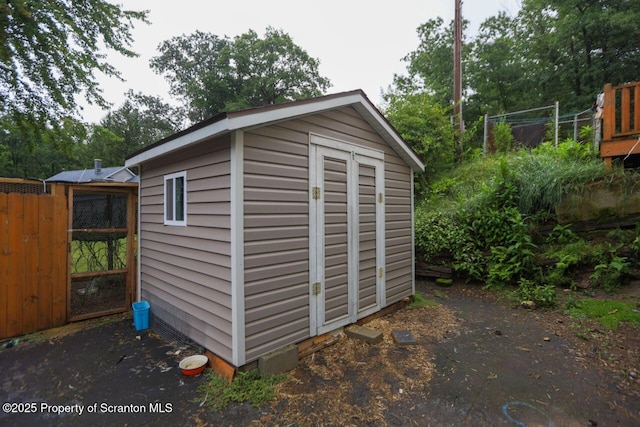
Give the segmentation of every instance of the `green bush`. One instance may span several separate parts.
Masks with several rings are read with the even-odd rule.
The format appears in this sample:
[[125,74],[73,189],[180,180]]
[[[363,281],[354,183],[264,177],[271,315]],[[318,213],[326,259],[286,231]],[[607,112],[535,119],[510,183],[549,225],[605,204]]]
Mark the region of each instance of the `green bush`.
[[[545,277],[546,282],[556,287],[573,288],[575,284],[570,274],[575,270],[581,267],[583,268],[592,263],[597,259],[601,258],[601,248],[598,246],[593,246],[586,241],[576,236],[577,240],[569,243],[559,244],[555,244],[549,247],[543,255],[548,258],[556,260],[555,264],[546,272]],[[549,241],[555,241],[555,237],[550,236]],[[565,238],[557,237],[561,240],[570,238],[565,235]]]
[[510,151],[512,149],[514,138],[511,127],[507,122],[501,121],[502,122],[495,123],[493,127],[494,144],[497,151],[502,153]]
[[596,158],[588,145],[582,145],[572,141],[566,141],[556,147],[550,144],[544,144],[533,151],[522,155],[514,166],[517,171],[514,175],[515,185],[520,196],[518,208],[523,215],[530,215],[540,211],[553,213],[567,191],[578,189],[587,183],[592,182],[606,175],[607,171],[601,159]]
[[564,225],[557,224],[547,238],[546,241],[547,244],[559,243],[560,244],[566,244],[573,243],[579,240],[579,238],[571,229],[571,224]]
[[417,259],[421,261],[430,261],[437,256],[444,252],[454,252],[456,249],[466,237],[464,231],[455,219],[449,215],[439,212],[426,212],[420,209],[415,216],[415,243]]
[[551,308],[556,306],[556,296],[555,287],[552,285],[539,285],[532,281],[521,277],[519,281],[517,290],[513,291],[513,296],[521,303],[525,301],[533,301],[536,307],[547,308]]
[[505,207],[469,212],[463,217],[468,237],[464,246],[459,248],[454,254],[456,268],[467,272],[471,278],[478,280],[486,280],[489,287],[499,287],[510,283],[531,268],[534,262],[534,244],[522,217],[514,207]]
[[524,235],[522,241],[518,241],[507,247],[502,246],[492,247],[488,265],[487,287],[499,287],[511,284],[515,279],[522,278],[530,272],[533,264],[534,255],[533,250],[534,246],[529,235]]
[[599,264],[595,266],[594,273],[589,277],[594,280],[607,292],[611,292],[619,290],[625,280],[625,276],[630,273],[630,263],[628,262],[626,257],[621,257],[616,255],[612,255],[610,260]]
[[[537,250],[532,234],[536,225],[533,221],[553,221],[557,207],[568,192],[579,193],[585,185],[605,178],[617,181],[622,180],[626,188],[633,188],[640,179],[636,174],[620,176],[620,172],[608,172],[601,159],[594,155],[591,144],[581,144],[574,141],[564,141],[557,146],[547,143],[532,150],[518,150],[462,163],[430,185],[428,196],[415,212],[415,237],[417,260],[429,261],[443,254],[450,254],[454,268],[471,279],[485,281],[489,287],[500,287],[518,282],[521,278],[530,279],[535,275],[534,258]],[[544,255],[555,260],[555,264],[543,273],[544,286],[573,287],[573,276],[581,266],[602,265],[595,270],[592,279],[608,290],[613,288],[618,279],[624,279],[628,268],[627,260],[612,258],[611,251],[602,245],[592,246],[577,236],[569,226],[557,226],[543,245],[550,248]],[[640,250],[640,239],[625,235],[625,239],[635,250]]]

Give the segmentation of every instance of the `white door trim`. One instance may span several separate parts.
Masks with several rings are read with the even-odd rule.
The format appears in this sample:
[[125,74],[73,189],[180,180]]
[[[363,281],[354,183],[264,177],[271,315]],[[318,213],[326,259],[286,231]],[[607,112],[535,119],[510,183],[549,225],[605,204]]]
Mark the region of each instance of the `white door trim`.
[[356,154],[356,155],[384,160],[384,152],[355,144],[342,141],[332,138],[312,133],[310,133],[310,145],[316,145]]
[[[310,335],[315,336],[355,322],[359,319],[377,311],[386,305],[385,270],[385,225],[384,156],[383,152],[310,133],[309,158],[309,255]],[[324,285],[325,279],[324,258],[324,168],[322,160],[325,156],[347,161],[348,251],[348,315],[334,320],[330,324],[325,324]],[[359,163],[375,167],[376,207],[376,306],[360,312],[358,308],[359,294],[359,232]],[[319,199],[314,199],[314,186],[320,189]],[[315,286],[320,286],[320,295],[314,295]]]

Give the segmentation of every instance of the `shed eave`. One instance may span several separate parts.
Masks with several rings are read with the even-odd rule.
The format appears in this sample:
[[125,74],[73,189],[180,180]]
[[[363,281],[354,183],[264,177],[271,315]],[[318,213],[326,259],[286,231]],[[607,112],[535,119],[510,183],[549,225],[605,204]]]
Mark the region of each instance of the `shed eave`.
[[208,125],[194,125],[192,132],[188,129],[181,134],[174,137],[169,137],[167,141],[135,153],[124,162],[126,167],[137,165],[212,137],[237,130],[245,130],[269,125],[275,123],[329,110],[349,106],[355,108],[397,153],[408,165],[417,170],[424,170],[424,164],[373,104],[368,99],[362,90],[357,90],[318,98],[227,113],[220,119]]
[[206,139],[230,132],[228,120],[226,117],[225,119],[215,122],[209,125],[184,134],[177,138],[171,140],[144,151],[142,151],[125,160],[125,167],[132,167],[153,159],[197,143]]

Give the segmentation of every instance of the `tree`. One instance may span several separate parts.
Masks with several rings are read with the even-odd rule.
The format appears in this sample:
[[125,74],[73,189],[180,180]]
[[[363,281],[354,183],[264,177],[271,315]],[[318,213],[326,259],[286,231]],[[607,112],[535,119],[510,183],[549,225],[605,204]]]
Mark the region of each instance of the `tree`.
[[416,92],[411,94],[401,93],[403,94],[386,93],[385,100],[388,104],[385,109],[385,115],[404,139],[421,158],[425,159],[425,172],[415,174],[416,192],[423,195],[427,192],[430,184],[443,172],[453,167],[455,150],[454,143],[454,130],[450,121],[451,107],[445,108],[436,101],[434,97],[423,92]]
[[[521,9],[515,19],[503,12],[484,21],[476,37],[463,43],[464,119],[466,123],[476,123],[485,113],[494,114],[551,105],[557,100],[564,112],[576,112],[586,110],[606,83],[617,84],[637,80],[640,73],[640,24],[640,0],[523,0]],[[407,76],[394,76],[394,85],[388,90],[392,93],[412,94],[422,91],[433,96],[434,100],[444,107],[452,105],[453,80],[452,47],[453,26],[445,24],[441,17],[426,22],[418,28],[420,43],[416,50],[406,55]],[[482,139],[481,133],[477,133],[474,140],[467,140],[474,146]],[[470,138],[470,126],[466,127],[465,138]]]
[[174,37],[161,43],[158,48],[160,55],[151,59],[150,66],[157,73],[163,75],[170,85],[170,94],[178,98],[183,104],[187,110],[189,119],[195,123],[223,111],[226,103],[233,95],[230,62],[228,55],[229,38],[221,38],[214,34],[197,31],[193,34]]
[[534,65],[540,94],[545,102],[560,101],[561,105],[574,109],[586,109],[606,83],[618,84],[637,79],[640,71],[640,46],[637,42],[640,38],[640,0],[525,0],[519,17],[525,29],[526,54],[530,63]]
[[151,67],[157,73],[163,75],[170,85],[170,93],[182,101],[189,119],[194,122],[205,119],[221,112],[278,103],[320,95],[330,86],[329,80],[320,76],[318,71],[319,61],[311,57],[301,48],[294,44],[291,38],[280,30],[268,28],[262,39],[252,30],[233,39],[199,31],[193,34],[176,37],[163,42],[159,47],[160,55],[151,59]]
[[330,85],[329,80],[320,76],[318,71],[319,61],[311,57],[300,47],[295,44],[289,35],[280,30],[268,28],[264,37],[260,39],[256,33],[251,30],[247,33],[236,37],[230,47],[230,58],[235,67],[235,98],[226,104],[228,109],[239,109],[279,103],[321,95]]
[[101,158],[105,166],[116,166],[123,165],[126,156],[148,144],[159,140],[178,131],[183,125],[183,114],[181,110],[165,103],[159,98],[136,93],[130,90],[124,103],[117,109],[108,113],[97,125],[92,126],[83,162],[90,165],[93,158]]
[[[21,128],[13,122],[12,117],[1,117],[0,122],[0,176],[10,177],[46,179],[61,170],[70,169],[76,169],[81,167],[80,160],[87,134],[85,125],[79,121],[71,118],[65,118],[59,123],[57,132],[53,134],[48,132],[38,135],[36,131],[31,128]],[[38,144],[30,144],[24,141],[32,141],[38,139]]]
[[470,48],[471,52],[465,71],[471,89],[466,102],[466,112],[471,117],[481,116],[486,113],[507,112],[530,108],[538,101],[534,96],[532,84],[534,80],[532,76],[533,72],[523,56],[518,52],[523,52],[521,41],[523,37],[519,20],[510,17],[504,12],[499,12],[497,16],[488,18],[480,26],[478,34],[471,44]]
[[9,0],[0,4],[0,116],[9,117],[14,125],[23,130],[27,128],[41,132],[50,129],[59,129],[64,118],[72,116],[78,111],[77,95],[83,93],[87,101],[103,106],[107,105],[95,77],[95,71],[119,78],[119,72],[107,62],[101,49],[106,48],[127,56],[136,55],[129,48],[132,41],[131,31],[136,20],[146,22],[147,12],[128,11],[105,0],[91,0],[25,1]]
[[[445,25],[443,19],[439,17],[430,20],[419,26],[417,30],[420,41],[418,48],[404,57],[403,61],[407,62],[408,76],[394,75],[394,85],[402,92],[411,93],[417,90],[423,90],[429,94],[444,107],[450,107],[453,102],[453,23]],[[468,56],[468,47],[463,44],[463,64]],[[463,29],[467,26],[468,22],[463,22]],[[463,87],[467,86],[463,82]]]

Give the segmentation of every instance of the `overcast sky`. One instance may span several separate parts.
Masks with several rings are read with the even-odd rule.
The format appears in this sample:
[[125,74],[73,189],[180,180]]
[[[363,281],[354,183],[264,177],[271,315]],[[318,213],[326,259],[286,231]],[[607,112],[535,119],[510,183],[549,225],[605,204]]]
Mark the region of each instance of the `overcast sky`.
[[[291,36],[294,42],[311,56],[320,60],[319,74],[330,79],[332,84],[328,94],[361,88],[375,105],[381,104],[380,93],[392,83],[394,74],[405,74],[406,64],[400,59],[417,48],[419,40],[416,30],[420,24],[439,16],[449,23],[454,17],[454,0],[398,0],[394,2],[374,0],[327,0],[311,2],[302,0],[243,0],[221,1],[189,0],[112,0],[128,9],[149,11],[150,25],[138,23],[135,28],[133,50],[140,54],[139,58],[131,59],[115,55],[109,55],[110,62],[121,72],[125,82],[120,82],[115,79],[99,78],[106,99],[118,108],[124,100],[124,93],[130,89],[149,95],[159,96],[172,103],[164,78],[149,69],[149,60],[158,54],[156,49],[161,42],[175,36],[192,33],[198,30],[232,38],[253,29],[262,37],[268,26],[280,29]],[[518,10],[519,0],[465,0],[462,7],[463,17],[471,22],[469,33],[473,34],[485,19],[503,10],[515,16]],[[87,122],[98,122],[107,112],[87,105],[83,115]]]

